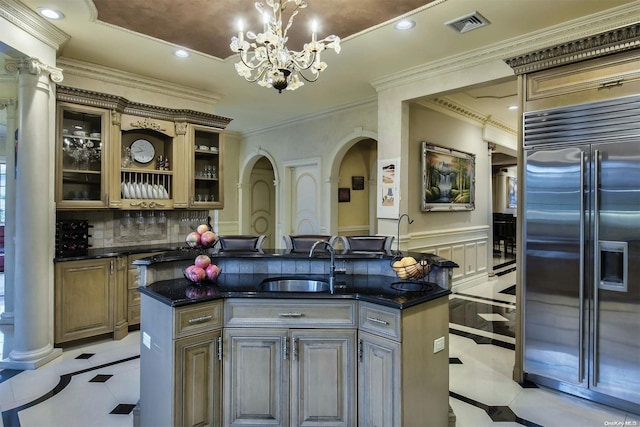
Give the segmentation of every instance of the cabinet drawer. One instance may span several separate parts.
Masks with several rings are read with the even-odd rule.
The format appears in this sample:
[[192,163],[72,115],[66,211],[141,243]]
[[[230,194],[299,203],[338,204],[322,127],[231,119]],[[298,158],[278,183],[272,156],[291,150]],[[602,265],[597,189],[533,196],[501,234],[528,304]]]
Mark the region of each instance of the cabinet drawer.
[[129,289],[127,292],[127,304],[128,306],[135,305],[140,305],[140,301],[141,297],[140,296],[140,292],[136,289]]
[[385,336],[393,339],[399,341],[401,340],[400,317],[400,311],[395,309],[366,303],[360,303],[359,314],[359,326],[360,330],[367,331],[379,335]]
[[197,304],[175,309],[174,338],[178,338],[190,335],[196,333],[211,330],[222,326],[222,301]]
[[225,326],[283,326],[290,327],[294,326],[307,327],[356,327],[356,303],[352,301],[342,301],[328,300],[322,301],[292,300],[282,301],[233,299],[225,301]]
[[139,305],[135,306],[129,306],[127,310],[127,321],[129,325],[130,326],[134,325],[138,325],[140,324],[140,320],[141,310]]

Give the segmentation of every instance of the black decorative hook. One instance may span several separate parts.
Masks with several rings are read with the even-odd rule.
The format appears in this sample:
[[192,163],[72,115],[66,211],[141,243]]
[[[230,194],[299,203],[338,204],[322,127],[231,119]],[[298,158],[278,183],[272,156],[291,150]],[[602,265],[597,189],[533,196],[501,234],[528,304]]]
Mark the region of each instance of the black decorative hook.
[[411,220],[408,214],[403,214],[398,218],[397,229],[397,252],[400,252],[400,246],[399,248],[400,242],[400,224],[403,217],[406,217],[407,219],[408,224],[412,224],[413,222],[412,218]]

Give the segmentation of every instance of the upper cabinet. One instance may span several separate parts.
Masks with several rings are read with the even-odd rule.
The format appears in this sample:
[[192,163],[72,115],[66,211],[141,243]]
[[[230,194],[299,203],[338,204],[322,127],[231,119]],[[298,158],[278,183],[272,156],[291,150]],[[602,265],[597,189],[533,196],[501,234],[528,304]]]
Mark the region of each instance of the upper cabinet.
[[223,130],[232,119],[190,110],[177,110],[132,102],[120,97],[61,86],[57,87],[58,110],[58,131],[56,203],[59,209],[107,208],[128,209],[157,209],[164,210],[178,208],[219,209],[223,208]]
[[59,102],[57,112],[56,177],[56,183],[55,188],[57,207],[61,209],[93,208],[103,208],[108,206],[109,200],[107,188],[109,165],[110,136],[108,123],[109,111],[102,109]]
[[186,207],[184,202],[185,196],[176,182],[176,177],[174,173],[177,160],[180,167],[184,160],[179,161],[180,147],[185,148],[184,135],[176,135],[174,123],[162,120],[144,119],[136,116],[122,115],[120,125],[119,157],[115,169],[119,171],[112,187],[115,193],[119,193],[119,200],[114,202],[114,206],[123,209],[171,209],[175,207]]
[[222,169],[223,135],[221,131],[193,124],[190,128],[190,140],[193,154],[191,158],[191,169],[189,191],[189,206],[194,208],[211,209],[223,209],[223,173]]

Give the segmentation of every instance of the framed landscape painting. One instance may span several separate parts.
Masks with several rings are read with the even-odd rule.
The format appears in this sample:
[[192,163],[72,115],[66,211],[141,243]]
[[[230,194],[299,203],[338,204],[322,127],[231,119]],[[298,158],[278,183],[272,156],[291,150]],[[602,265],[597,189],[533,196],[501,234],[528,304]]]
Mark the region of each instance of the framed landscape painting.
[[474,201],[475,195],[475,155],[468,153],[444,147],[433,145],[423,140],[422,145],[422,211],[463,211],[472,210],[476,207]]

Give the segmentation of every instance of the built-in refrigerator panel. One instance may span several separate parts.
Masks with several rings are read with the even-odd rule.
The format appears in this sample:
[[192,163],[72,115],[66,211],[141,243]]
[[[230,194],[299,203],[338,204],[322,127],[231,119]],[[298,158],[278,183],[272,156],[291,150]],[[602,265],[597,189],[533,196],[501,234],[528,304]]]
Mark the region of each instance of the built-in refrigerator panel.
[[592,145],[593,170],[592,225],[593,232],[597,237],[592,240],[593,262],[592,300],[591,311],[593,343],[591,350],[590,388],[595,391],[616,398],[640,404],[640,137],[634,140]]
[[549,377],[581,387],[585,379],[583,356],[587,348],[585,341],[585,321],[583,289],[578,285],[584,281],[582,256],[585,225],[583,220],[584,194],[581,189],[584,184],[584,153],[588,146],[537,149],[527,153],[525,164],[526,193],[524,199],[526,213],[524,249],[525,253],[524,270],[527,296],[524,300],[525,332],[525,361],[524,368],[527,373]]
[[523,138],[525,154],[522,200],[523,207],[523,319],[524,369],[526,378],[538,383],[640,414],[640,95],[600,102],[525,113]]

